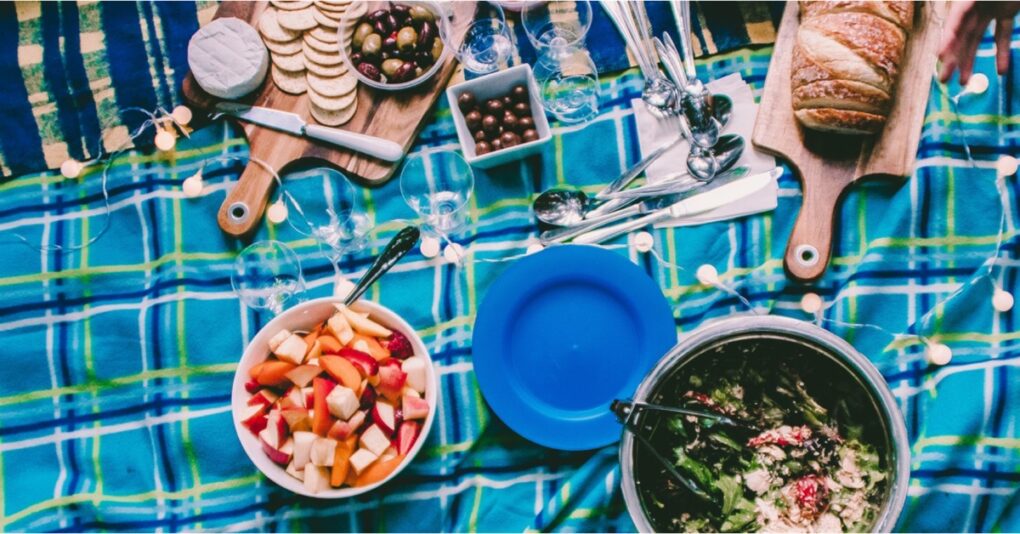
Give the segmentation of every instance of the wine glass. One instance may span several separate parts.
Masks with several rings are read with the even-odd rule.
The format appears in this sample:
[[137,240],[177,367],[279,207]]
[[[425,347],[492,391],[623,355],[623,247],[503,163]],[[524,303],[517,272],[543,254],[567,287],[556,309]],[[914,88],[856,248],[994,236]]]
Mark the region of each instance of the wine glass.
[[356,188],[343,173],[330,168],[319,168],[288,175],[288,181],[311,180],[316,186],[316,194],[308,195],[299,203],[289,194],[284,194],[295,214],[287,219],[295,230],[304,235],[309,235],[315,239],[333,265],[337,284],[342,283],[343,276],[339,266],[343,255],[361,250],[365,246],[367,234],[371,226],[370,222],[359,206]]
[[583,48],[572,46],[565,48],[558,48],[540,57],[533,70],[538,83],[544,108],[564,124],[575,124],[585,122],[595,117],[598,111],[599,81],[597,68],[589,53]]
[[422,230],[428,236],[444,238],[460,229],[464,223],[463,209],[469,200],[474,188],[474,176],[470,166],[458,152],[451,150],[426,150],[409,157],[403,167],[400,177],[400,187],[404,200],[422,219],[424,223]]
[[281,313],[287,303],[304,291],[305,287],[300,261],[296,253],[284,243],[273,240],[255,242],[244,249],[236,257],[231,274],[231,286],[242,302],[251,308],[259,310],[267,309],[276,314]]
[[592,8],[589,0],[568,1],[530,2],[523,7],[521,18],[526,34],[540,56],[555,50],[572,47],[583,47],[586,36],[592,22]]
[[511,33],[504,19],[500,18],[493,18],[477,19],[472,22],[464,34],[464,38],[457,52],[458,59],[467,71],[477,74],[485,74],[497,71],[512,66],[515,48],[513,42]]

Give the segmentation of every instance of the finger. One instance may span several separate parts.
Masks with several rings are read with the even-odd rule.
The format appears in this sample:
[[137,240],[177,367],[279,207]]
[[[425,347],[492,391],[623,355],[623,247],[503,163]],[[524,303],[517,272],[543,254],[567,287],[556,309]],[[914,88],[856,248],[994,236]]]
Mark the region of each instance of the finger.
[[996,61],[996,66],[998,74],[1003,75],[1007,73],[1009,66],[1011,49],[1010,51],[1013,26],[1015,21],[1011,18],[1004,18],[997,21],[995,31]]
[[968,82],[971,76],[976,53],[982,36],[979,32],[972,32],[967,35],[967,39],[961,45],[959,49],[959,82],[961,86],[965,86]]
[[944,59],[942,59],[942,66],[939,75],[939,79],[940,83],[947,83],[952,76],[957,67],[955,55],[950,54]]

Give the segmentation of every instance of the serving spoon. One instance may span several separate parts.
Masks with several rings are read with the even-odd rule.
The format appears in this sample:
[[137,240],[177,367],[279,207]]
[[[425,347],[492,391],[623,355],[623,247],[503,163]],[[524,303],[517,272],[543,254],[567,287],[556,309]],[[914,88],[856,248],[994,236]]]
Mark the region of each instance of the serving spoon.
[[405,255],[416,245],[420,238],[420,229],[416,226],[408,226],[398,232],[391,240],[344,300],[344,304],[349,306],[359,299],[368,288],[384,274],[388,271]]

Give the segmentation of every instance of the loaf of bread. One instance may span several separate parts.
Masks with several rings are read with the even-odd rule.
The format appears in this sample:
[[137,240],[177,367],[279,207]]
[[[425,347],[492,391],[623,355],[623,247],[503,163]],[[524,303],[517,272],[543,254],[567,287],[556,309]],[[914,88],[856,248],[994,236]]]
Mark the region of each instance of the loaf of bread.
[[795,115],[803,126],[816,130],[847,134],[873,134],[882,130],[891,108],[897,76],[903,59],[908,32],[913,28],[914,6],[912,1],[883,1],[824,0],[800,2],[800,22],[792,57],[792,103]]

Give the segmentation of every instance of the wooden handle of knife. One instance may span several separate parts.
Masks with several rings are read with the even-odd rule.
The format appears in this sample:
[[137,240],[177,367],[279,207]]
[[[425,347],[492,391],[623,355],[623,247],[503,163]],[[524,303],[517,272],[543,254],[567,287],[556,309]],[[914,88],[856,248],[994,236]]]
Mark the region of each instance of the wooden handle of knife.
[[275,180],[273,174],[261,165],[250,161],[240,176],[238,182],[234,188],[230,190],[218,213],[218,224],[225,233],[238,238],[244,238],[254,233],[261,219],[266,207],[267,200],[275,184]]

